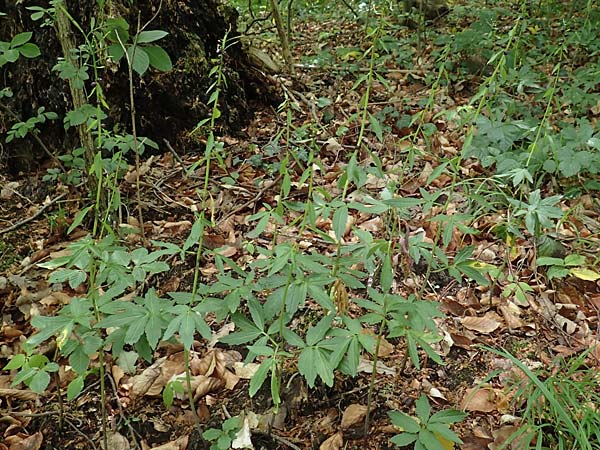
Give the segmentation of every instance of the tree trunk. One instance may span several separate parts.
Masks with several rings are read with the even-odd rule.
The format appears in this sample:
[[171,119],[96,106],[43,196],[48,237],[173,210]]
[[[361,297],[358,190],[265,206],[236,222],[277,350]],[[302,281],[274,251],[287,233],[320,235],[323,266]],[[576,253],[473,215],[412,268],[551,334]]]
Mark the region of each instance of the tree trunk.
[[[213,61],[218,55],[220,42],[226,31],[231,29],[229,41],[234,43],[226,51],[224,73],[228,81],[222,90],[220,109],[222,114],[217,123],[219,131],[236,133],[244,127],[252,114],[250,104],[276,102],[259,70],[253,67],[237,38],[236,29],[237,12],[218,0],[163,0],[159,10],[159,2],[131,2],[127,0],[106,0],[104,10],[98,11],[97,1],[81,0],[69,0],[69,11],[82,30],[89,33],[92,16],[97,23],[105,19],[123,17],[130,26],[130,34],[136,34],[138,24],[145,24],[154,17],[146,30],[164,30],[170,34],[156,43],[169,53],[174,68],[168,72],[161,72],[151,69],[142,76],[134,75],[135,103],[139,136],[145,136],[161,144],[166,138],[178,149],[194,151],[200,148],[188,135],[199,121],[209,116],[207,89],[212,80],[208,77]],[[15,2],[11,0],[0,0],[0,11],[6,12],[0,32],[0,41],[10,41],[13,36],[23,31],[34,31],[32,41],[40,47],[41,56],[34,59],[19,58],[16,63],[3,66],[0,70],[1,88],[10,86],[14,97],[0,99],[2,103],[24,121],[35,115],[38,108],[43,105],[47,111],[55,111],[61,118],[74,107],[68,84],[52,68],[63,54],[56,32],[56,22],[52,26],[40,27],[40,21],[34,22],[25,6],[37,5],[48,8],[48,1]],[[123,57],[118,65],[110,64],[100,70],[100,81],[108,107],[105,128],[125,134],[131,132],[129,92],[126,62]],[[30,138],[15,140],[9,144],[4,144],[4,136],[15,121],[0,108],[0,141],[4,147],[1,157],[12,171],[34,168],[42,154],[36,141]],[[75,129],[65,131],[60,119],[42,124],[39,129],[41,138],[51,150],[58,154],[67,153],[83,144]],[[74,40],[78,44],[85,43],[82,34],[72,26]],[[84,90],[89,95],[93,86],[92,70]]]

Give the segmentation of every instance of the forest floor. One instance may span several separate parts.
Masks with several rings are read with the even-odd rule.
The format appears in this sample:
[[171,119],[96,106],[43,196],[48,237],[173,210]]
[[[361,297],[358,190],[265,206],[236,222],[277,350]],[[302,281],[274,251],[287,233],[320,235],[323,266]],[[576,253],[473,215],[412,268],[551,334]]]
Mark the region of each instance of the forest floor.
[[[434,91],[431,87],[437,73],[435,46],[426,41],[406,47],[413,65],[400,67],[394,58],[378,69],[386,82],[375,78],[370,87],[370,122],[362,137],[360,103],[364,90],[354,85],[368,67],[368,41],[359,40],[365,24],[332,22],[299,24],[293,36],[297,65],[296,82],[278,79],[283,99],[287,96],[293,109],[258,111],[243,136],[222,136],[224,164],[215,164],[210,181],[212,228],[205,229],[202,245],[244,268],[260,257],[254,249],[291,241],[305,252],[330,258],[339,250],[332,218],[324,214],[317,230],[298,227],[297,216],[289,209],[281,222],[271,221],[257,233],[255,215],[280,204],[284,177],[278,165],[288,163],[290,202],[306,203],[309,193],[304,175],[307,153],[314,152],[313,189],[334,197],[342,192],[340,180],[359,139],[363,142],[356,160],[366,168],[381,165],[388,178],[367,174],[360,190],[350,186],[349,197],[367,194],[380,199],[392,183],[401,198],[419,198],[443,192],[430,208],[413,207],[395,224],[398,235],[437,243],[451,259],[468,246],[471,250],[464,272],[429,269],[398,245],[393,256],[393,293],[438,302],[444,317],[434,319],[442,339],[433,346],[444,362],[440,365],[420,351],[420,368],[411,361],[404,338],[390,337],[380,342],[374,378],[372,354],[362,354],[356,377],[336,372],[331,387],[319,379],[310,389],[291,358],[281,369],[281,406],[274,410],[269,381],[251,398],[248,393],[250,373],[240,361],[247,353],[245,345],[229,345],[196,337],[191,359],[205,385],[195,402],[202,429],[220,428],[226,418],[242,414],[257,420],[251,439],[255,449],[393,449],[390,438],[399,433],[386,413],[393,409],[414,416],[416,400],[425,393],[434,411],[454,408],[468,413],[465,419],[451,427],[463,441],[460,445],[440,438],[441,449],[497,450],[522,424],[528,397],[534,389],[514,360],[487,348],[504,349],[531,370],[545,370],[538,378],[544,381],[562,371],[560,360],[583,354],[581,367],[598,367],[597,327],[600,292],[593,265],[551,280],[535,266],[537,245],[526,232],[509,240],[510,233],[498,234],[496,224],[507,222],[507,209],[477,210],[468,224],[463,218],[472,212],[476,189],[456,184],[456,175],[472,182],[492,176],[477,159],[459,159],[468,128],[452,119],[452,113],[469,104],[488,75],[484,66]],[[66,247],[88,233],[83,227],[64,233],[82,205],[79,193],[60,184],[43,182],[40,171],[4,180],[1,194],[0,253],[0,366],[22,351],[22,343],[36,332],[30,321],[33,316],[50,316],[83,291],[49,281],[50,270],[36,264],[65,254]],[[169,408],[160,396],[171,375],[182,371],[184,354],[181,344],[163,343],[153,352],[154,362],[126,367],[107,353],[104,360],[111,449],[209,449],[196,430],[188,402],[177,397]],[[65,388],[74,376],[66,358],[58,358],[57,344],[52,340],[39,345],[38,351],[61,364],[42,396],[22,384],[12,385],[17,371],[0,371],[0,449],[101,449],[101,399],[97,371],[90,375],[76,400],[65,401]],[[126,240],[132,249],[152,240],[182,245],[193,227],[205,173],[186,176],[186,170],[201,158],[201,152],[179,149],[181,160],[170,151],[144,159],[141,190],[146,238],[131,233]],[[585,236],[588,256],[598,252],[598,198],[592,194],[561,200],[555,205],[563,211],[577,211],[577,216],[556,226],[566,256],[577,237]],[[194,282],[195,256],[169,258],[170,270],[148,277],[145,289],[154,288],[160,297],[176,291],[190,292]],[[358,243],[354,229],[371,233],[377,239],[388,240],[385,214],[352,208],[343,229],[343,246]],[[321,306],[309,296],[289,326],[301,334],[321,317]],[[362,287],[344,286],[345,304],[337,306],[351,317],[361,317],[367,279]],[[223,261],[206,252],[201,261],[201,284],[216,284]],[[132,177],[126,175],[121,186],[123,201],[136,208]],[[233,331],[233,322],[208,321],[214,335],[223,336]],[[461,162],[455,173],[436,169],[454,159]],[[365,323],[363,332],[375,336],[380,330]],[[284,161],[289,149],[305,156]],[[548,412],[546,433],[552,433],[553,416]],[[544,196],[555,193],[551,185],[541,187]],[[162,381],[147,378],[162,370]],[[366,405],[370,407],[367,433],[365,429]],[[492,268],[510,276],[494,277]],[[291,141],[281,130],[293,129]],[[566,379],[577,380],[583,369]]]

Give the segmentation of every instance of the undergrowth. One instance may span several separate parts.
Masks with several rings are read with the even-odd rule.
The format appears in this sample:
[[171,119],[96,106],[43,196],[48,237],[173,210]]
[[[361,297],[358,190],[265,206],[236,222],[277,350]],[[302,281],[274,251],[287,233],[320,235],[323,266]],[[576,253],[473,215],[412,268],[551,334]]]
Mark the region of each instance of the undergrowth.
[[[300,124],[298,96],[286,87],[277,115],[284,120],[271,140],[278,158],[269,168],[277,194],[245,219],[251,228],[245,237],[243,262],[203,245],[206,231],[219,225],[218,212],[212,210],[211,184],[229,157],[216,131],[227,76],[224,67],[230,37],[224,35],[209,75],[213,81],[208,93],[210,116],[199,119],[193,134],[205,141],[204,152],[187,174],[200,174],[200,207],[184,243],[155,241],[133,249],[117,224],[123,223],[121,182],[127,170],[127,152],[135,154],[138,197],[140,159],[146,147],[158,147],[153,140],[135,135],[135,106],[130,98],[132,134],[120,134],[105,128],[106,113],[101,74],[105,67],[125,57],[130,81],[150,69],[171,70],[170,58],[156,43],[167,31],[132,28],[121,19],[100,19],[86,32],[64,12],[85,40],[75,65],[65,57],[54,69],[81,90],[93,79],[95,88],[86,97],[94,100],[65,115],[66,127],[84,126],[94,140],[93,155],[78,147],[58,156],[64,169],[49,169],[46,179],[76,184],[94,177],[96,185],[87,205],[74,217],[68,232],[91,223],[88,236],[67,245],[68,254],[38,265],[52,271],[49,280],[80,292],[51,316],[35,316],[30,323],[38,330],[4,368],[15,371],[13,385],[23,383],[38,394],[47,390],[53,373],[68,365],[75,375],[65,390],[68,402],[78,398],[90,378],[101,379],[102,405],[106,405],[103,354],[129,367],[153,363],[161,343],[180,343],[185,353],[185,375],[169,383],[162,394],[167,406],[185,392],[194,411],[190,366],[195,339],[211,340],[216,330],[227,323],[235,323],[235,332],[219,338],[220,345],[245,347],[245,362],[258,364],[248,387],[251,398],[266,384],[275,409],[281,404],[282,385],[292,366],[311,389],[318,385],[333,386],[339,377],[358,377],[361,359],[372,364],[365,428],[368,434],[370,412],[379,407],[373,400],[381,343],[393,339],[402,343],[404,358],[397,367],[399,374],[409,365],[420,372],[425,360],[444,365],[440,325],[445,320],[429,284],[434,274],[446,274],[457,283],[484,290],[499,287],[503,298],[525,307],[536,289],[522,266],[512,264],[521,244],[527,241],[533,250],[535,269],[550,282],[569,275],[586,280],[598,279],[590,248],[562,245],[563,234],[581,219],[567,201],[599,190],[600,135],[595,126],[599,99],[597,89],[598,57],[598,12],[591,2],[539,2],[536,7],[524,1],[516,5],[500,2],[484,7],[455,6],[446,21],[462,25],[455,34],[431,22],[415,36],[400,10],[381,1],[334,11],[326,3],[296,3],[287,10],[289,33],[294,36],[292,24],[345,15],[361,14],[360,40],[346,47],[327,44],[336,30],[321,30],[315,55],[305,55],[298,67],[325,69],[349,85],[354,104],[342,121],[326,120],[325,112],[336,99],[319,97],[320,123]],[[555,374],[536,374],[515,357],[494,349],[526,373],[517,397],[527,399],[522,414],[526,448],[588,448],[597,431],[597,414],[583,393],[596,382],[580,359]],[[389,411],[391,422],[403,429],[391,441],[397,445],[432,450],[462,442],[449,426],[465,417],[455,409],[432,413],[424,395],[416,403],[416,419],[397,411]],[[156,274],[168,272],[176,258],[194,264],[192,290],[160,295],[146,284]],[[406,79],[423,82],[425,92],[416,99],[382,100],[396,88],[390,84],[396,69],[419,61],[426,46],[431,49],[426,69],[407,70]],[[0,44],[0,65],[38,56],[27,32]],[[243,422],[234,417],[203,435],[218,449],[229,448]],[[7,142],[36,132],[36,125],[58,117],[41,107],[34,118],[16,122],[6,134]],[[325,132],[340,156],[336,183],[325,185],[321,179],[333,166],[325,163],[318,140]],[[500,262],[483,259],[476,238],[487,232],[504,245]],[[55,20],[62,3],[52,1],[49,9],[31,8],[38,19]],[[205,284],[200,271],[206,260],[213,260],[218,273]],[[470,92],[463,105],[452,105],[444,99],[457,92]],[[38,351],[47,339],[57,342],[54,355],[40,355]],[[355,222],[360,218],[379,218],[376,230]],[[144,219],[140,208],[137,227],[126,232],[144,235]],[[405,186],[422,171],[421,185],[409,193]],[[445,153],[439,148],[451,146],[443,132],[453,136],[454,148]],[[328,251],[304,245],[313,238]],[[258,13],[268,14],[268,6],[255,4]],[[292,194],[302,189],[303,199]],[[417,216],[423,228],[413,225]]]

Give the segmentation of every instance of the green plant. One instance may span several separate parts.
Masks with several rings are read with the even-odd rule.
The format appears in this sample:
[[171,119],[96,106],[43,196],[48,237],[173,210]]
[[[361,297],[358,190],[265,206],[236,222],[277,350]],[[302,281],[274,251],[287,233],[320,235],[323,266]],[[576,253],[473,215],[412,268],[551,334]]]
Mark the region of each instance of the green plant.
[[542,256],[537,258],[536,263],[539,266],[547,266],[547,276],[549,280],[556,278],[563,278],[569,276],[573,276],[584,280],[595,281],[600,278],[600,274],[593,270],[586,267],[587,263],[586,259],[584,256],[577,254],[566,255],[566,258],[546,257]]
[[575,357],[562,361],[559,367],[544,368],[534,371],[516,357],[504,350],[484,347],[488,351],[507,359],[525,375],[525,379],[519,377],[511,387],[515,394],[515,406],[521,409],[522,423],[518,430],[503,444],[502,448],[508,448],[511,443],[518,443],[519,449],[575,449],[588,450],[595,449],[600,439],[600,415],[595,406],[600,400],[597,390],[597,377],[596,370],[585,363],[591,349]]
[[53,112],[45,112],[45,107],[39,107],[37,111],[37,115],[28,119],[27,121],[15,123],[7,133],[6,142],[8,143],[12,141],[16,138],[23,138],[30,133],[36,132],[36,126],[46,122],[46,120],[54,120],[58,118],[57,114]]
[[514,217],[523,217],[526,229],[533,238],[540,238],[544,230],[554,227],[554,221],[551,219],[559,219],[563,217],[565,213],[559,207],[555,206],[563,196],[558,195],[542,198],[540,190],[538,189],[529,194],[528,202],[524,202],[520,200],[509,198],[509,203],[515,208]]
[[113,61],[117,63],[126,55],[127,59],[134,71],[141,76],[151,67],[161,71],[170,71],[172,68],[172,63],[168,54],[163,48],[157,45],[149,45],[164,38],[168,33],[162,30],[140,30],[132,35],[129,30],[131,26],[122,18],[111,18],[106,20],[104,26],[109,41],[108,52]]
[[0,41],[0,68],[8,63],[13,63],[17,61],[20,56],[28,58],[35,58],[41,54],[38,46],[30,41],[33,34],[32,32],[22,32],[13,37],[10,42]]
[[442,450],[449,447],[445,443],[453,443],[462,444],[461,440],[454,432],[450,430],[450,425],[454,423],[459,422],[465,418],[466,414],[457,410],[444,410],[431,414],[431,408],[426,395],[422,395],[416,402],[416,417],[412,417],[402,412],[396,411],[389,411],[388,414],[393,424],[401,429],[403,432],[391,438],[391,442],[400,447],[404,447],[414,443],[414,450]]
[[71,153],[59,156],[58,159],[63,162],[64,170],[57,168],[48,168],[46,174],[42,177],[43,181],[52,181],[59,180],[70,185],[78,185],[81,181],[84,175],[85,163],[83,156],[85,149],[81,147],[71,150]]
[[3,370],[18,370],[17,374],[14,378],[11,385],[15,386],[21,383],[25,384],[33,391],[39,394],[43,393],[47,387],[50,381],[50,373],[56,372],[60,369],[58,364],[50,361],[45,355],[40,355],[32,354],[34,348],[29,346],[25,346],[26,353],[15,355],[3,368]]
[[241,417],[239,416],[234,416],[223,421],[221,429],[209,428],[202,433],[202,437],[206,440],[214,443],[210,445],[210,450],[230,450],[232,443],[242,426]]
[[[57,336],[59,354],[69,358],[69,363],[78,377],[69,384],[68,395],[72,399],[82,391],[84,379],[90,367],[90,357],[107,343],[112,345],[113,355],[118,359],[125,344],[131,345],[147,360],[151,360],[151,350],[156,347],[162,334],[172,317],[168,312],[173,305],[161,299],[151,290],[142,298],[136,298],[133,303],[116,301],[126,290],[144,281],[147,275],[164,271],[169,266],[157,259],[166,254],[166,250],[150,253],[143,248],[132,251],[115,244],[113,238],[107,237],[98,242],[88,237],[72,244],[69,248],[71,254],[46,263],[41,263],[42,268],[56,269],[49,278],[54,283],[67,283],[74,289],[85,283],[93,282],[104,289],[103,294],[93,293],[85,297],[75,297],[53,317],[36,316],[31,323],[39,331],[28,340],[28,345],[34,348],[53,336]],[[108,326],[116,329],[106,340],[103,332]]]

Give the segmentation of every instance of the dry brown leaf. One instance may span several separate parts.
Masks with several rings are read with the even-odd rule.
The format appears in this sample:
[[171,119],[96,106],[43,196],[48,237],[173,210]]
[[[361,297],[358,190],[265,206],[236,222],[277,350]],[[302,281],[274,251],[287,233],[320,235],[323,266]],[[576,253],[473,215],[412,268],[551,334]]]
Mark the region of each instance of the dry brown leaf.
[[34,401],[38,399],[39,395],[29,390],[13,389],[7,388],[9,389],[0,389],[0,397],[14,398],[19,400],[26,401]]
[[151,450],[185,450],[188,445],[189,436],[185,436],[181,437],[176,440],[156,447],[152,447]]
[[43,436],[41,432],[36,432],[35,434],[25,437],[20,434],[19,435],[11,436],[7,438],[5,443],[9,443],[9,450],[39,450],[43,442]]
[[[373,362],[369,360],[362,358],[359,359],[358,372],[369,373],[369,374],[373,372]],[[397,373],[394,369],[387,366],[380,361],[377,361],[377,373],[385,375],[394,375]]]
[[505,397],[497,395],[498,391],[490,387],[484,386],[468,389],[465,393],[462,401],[461,402],[461,409],[469,411],[486,412],[496,411],[505,406],[506,405],[497,403]]
[[222,377],[221,377],[225,384],[225,388],[229,390],[233,390],[241,378],[228,370],[225,369],[223,372]]
[[365,231],[376,232],[382,229],[382,226],[383,222],[381,217],[379,216],[378,216],[361,223],[358,227],[359,228]]
[[110,430],[107,434],[107,443],[108,449],[113,450],[130,450],[130,445],[127,439],[118,432],[110,432]]
[[358,404],[350,404],[346,409],[343,414],[341,422],[341,429],[345,430],[353,426],[363,422],[368,410],[367,406]]
[[172,222],[165,222],[162,226],[164,230],[169,230],[170,234],[174,235],[178,235],[188,231],[192,226],[191,221],[187,220]]
[[[519,426],[509,425],[501,427],[499,430],[494,430],[492,433],[494,437],[494,442],[490,443],[488,446],[490,450],[497,450],[501,449],[514,450],[520,450],[525,446],[523,441],[527,438],[526,434],[521,435],[519,438],[515,439],[507,446],[505,444],[506,441],[510,439],[512,435],[516,433],[519,430]],[[535,440],[531,443],[534,444]]]
[[130,387],[130,396],[134,399],[141,397],[147,394],[150,389],[159,377],[161,377],[161,365],[166,361],[166,357],[160,358],[154,363],[143,371],[142,373],[131,378],[128,384]]
[[488,334],[493,332],[501,325],[500,318],[494,311],[490,311],[482,317],[477,317],[475,316],[462,318],[460,321],[462,325],[466,328],[470,330],[476,331],[483,334]]
[[245,364],[242,362],[238,362],[234,363],[234,372],[239,378],[244,379],[251,379],[254,375],[260,366],[260,364],[256,363],[249,363]]
[[516,329],[524,327],[526,325],[520,317],[521,313],[522,313],[521,308],[516,305],[512,302],[508,300],[507,304],[503,304],[499,305],[499,309],[509,329]]
[[251,434],[250,430],[257,427],[259,423],[259,419],[257,415],[252,412],[245,415],[241,429],[237,433],[234,439],[231,444],[231,448],[236,449],[255,449],[251,440]]
[[119,366],[115,364],[111,366],[111,373],[115,382],[116,385],[119,386],[121,379],[124,377],[125,373],[123,369]]
[[228,335],[235,330],[235,325],[232,321],[222,326],[217,332],[212,334],[211,338],[207,345],[208,348],[211,349],[215,346],[220,339]]
[[326,440],[320,445],[319,450],[338,450],[342,448],[343,444],[343,436],[341,432],[338,432]]
[[194,401],[196,401],[207,394],[219,389],[225,385],[225,380],[213,377],[208,377],[200,375],[193,377],[197,380],[197,384],[194,390]]

